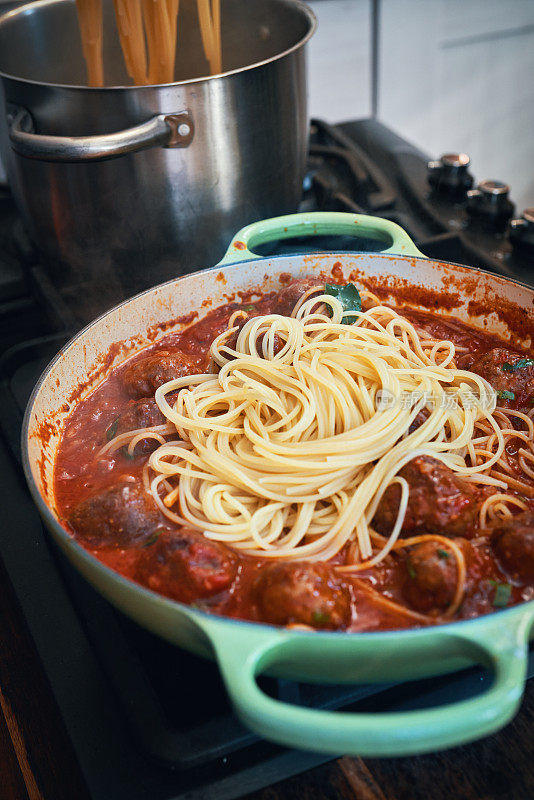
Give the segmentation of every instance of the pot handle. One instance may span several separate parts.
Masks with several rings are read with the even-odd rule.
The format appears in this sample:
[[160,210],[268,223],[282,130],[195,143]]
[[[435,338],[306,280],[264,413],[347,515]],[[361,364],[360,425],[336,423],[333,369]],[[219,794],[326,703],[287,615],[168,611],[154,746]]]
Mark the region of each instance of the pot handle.
[[253,252],[254,247],[273,241],[304,236],[337,235],[369,238],[383,242],[386,246],[379,254],[390,254],[425,257],[417,248],[403,228],[393,222],[379,217],[341,212],[308,212],[277,217],[255,222],[241,229],[234,237],[225,255],[218,266],[257,259],[261,257]]
[[[491,734],[505,725],[517,711],[523,692],[527,669],[529,631],[533,620],[531,608],[529,613],[515,616],[511,622],[482,620],[477,633],[429,632],[432,636],[439,636],[442,652],[490,667],[494,673],[493,684],[483,694],[444,706],[419,710],[382,713],[325,711],[307,708],[280,701],[265,694],[256,683],[256,676],[275,665],[290,665],[295,669],[321,659],[324,671],[325,659],[331,658],[334,682],[336,665],[352,655],[356,670],[362,655],[358,634],[332,637],[329,642],[314,640],[314,634],[279,631],[264,628],[244,634],[239,625],[220,627],[220,623],[203,627],[211,641],[231,700],[238,715],[244,724],[261,736],[282,745],[337,756],[344,754],[372,757],[407,756],[451,747]],[[413,655],[414,659],[425,658],[421,650]],[[376,664],[376,652],[371,659]]]
[[194,124],[190,113],[185,111],[168,114],[159,114],[142,124],[110,134],[76,137],[35,134],[33,120],[29,112],[23,108],[10,108],[8,116],[9,134],[12,148],[20,155],[32,159],[54,162],[75,163],[106,160],[156,146],[171,148],[183,148],[190,144],[194,135]]

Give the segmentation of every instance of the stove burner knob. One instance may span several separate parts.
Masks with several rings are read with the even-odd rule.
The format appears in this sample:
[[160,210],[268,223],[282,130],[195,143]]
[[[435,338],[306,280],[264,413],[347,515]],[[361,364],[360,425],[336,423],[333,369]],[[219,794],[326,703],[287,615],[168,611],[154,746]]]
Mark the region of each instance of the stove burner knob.
[[508,227],[509,238],[511,242],[515,247],[526,250],[534,250],[534,206],[524,210],[521,218],[511,220]]
[[489,222],[498,223],[504,223],[513,215],[515,206],[508,198],[510,188],[507,184],[497,181],[489,180],[485,180],[479,183],[478,188],[467,192],[468,210],[471,214],[478,215],[484,218]]
[[473,185],[473,178],[468,169],[470,162],[469,156],[463,153],[451,153],[442,155],[438,161],[432,161],[428,162],[428,180],[431,186],[436,190],[440,192],[462,195]]

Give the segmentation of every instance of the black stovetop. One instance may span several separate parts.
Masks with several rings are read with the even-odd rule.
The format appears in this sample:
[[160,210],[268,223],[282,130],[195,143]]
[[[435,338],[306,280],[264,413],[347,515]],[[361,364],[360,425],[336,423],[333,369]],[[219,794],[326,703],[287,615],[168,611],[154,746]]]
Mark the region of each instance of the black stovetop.
[[[121,615],[79,578],[48,542],[24,483],[20,465],[19,440],[23,408],[40,373],[61,345],[85,323],[94,309],[80,311],[70,302],[71,288],[54,285],[45,264],[26,237],[7,190],[0,190],[0,353],[0,472],[4,476],[1,491],[5,523],[0,539],[0,549],[93,799],[166,800],[184,798],[235,798],[326,761],[325,756],[286,750],[267,743],[245,730],[232,714],[216,667],[154,637]],[[426,157],[375,121],[364,120],[332,128],[316,120],[312,127],[311,148],[302,209],[348,210],[377,214],[400,223],[428,256],[480,266],[528,281],[529,259],[512,249],[504,227],[473,224],[462,198],[428,191]],[[443,703],[482,691],[491,678],[474,668],[453,676],[397,686],[308,686],[285,681],[265,681],[264,690],[287,701],[320,707],[368,710],[397,710]],[[326,250],[355,249],[353,240],[325,240],[280,244],[275,252],[300,251],[309,247]]]

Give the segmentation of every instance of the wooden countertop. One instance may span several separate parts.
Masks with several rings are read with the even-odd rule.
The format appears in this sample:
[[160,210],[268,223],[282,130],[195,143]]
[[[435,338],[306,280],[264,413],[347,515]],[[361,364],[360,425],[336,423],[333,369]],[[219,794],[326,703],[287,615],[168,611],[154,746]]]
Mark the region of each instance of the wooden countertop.
[[[519,715],[503,731],[482,741],[440,753],[401,759],[362,759],[345,757],[248,796],[247,800],[386,800],[531,800],[534,796],[534,681],[529,681]],[[0,769],[0,800],[88,800],[88,794],[73,751],[4,568],[0,561]]]

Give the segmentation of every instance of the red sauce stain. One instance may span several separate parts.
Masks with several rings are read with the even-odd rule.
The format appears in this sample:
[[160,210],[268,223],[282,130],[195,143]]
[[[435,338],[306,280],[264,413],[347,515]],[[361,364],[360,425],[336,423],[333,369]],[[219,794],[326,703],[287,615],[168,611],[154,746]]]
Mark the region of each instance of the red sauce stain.
[[53,416],[57,415],[55,413],[49,416],[37,425],[35,436],[46,445],[49,444],[50,440],[59,433],[58,423],[53,421]]
[[54,412],[37,425],[36,430],[33,436],[39,440],[43,448],[37,461],[37,466],[40,478],[40,482],[44,495],[49,497],[49,487],[47,477],[47,465],[52,464],[48,454],[49,450],[48,446],[52,438],[56,437],[60,432],[60,427],[58,423],[52,421],[57,412]]
[[404,279],[394,276],[376,278],[367,276],[362,270],[353,270],[349,276],[349,281],[358,283],[375,294],[382,300],[395,299],[399,303],[415,306],[422,306],[429,309],[441,309],[450,310],[460,307],[463,302],[458,291],[455,292],[451,290],[439,292],[433,289],[415,285],[408,279]]
[[281,272],[279,276],[279,282],[284,285],[288,284],[292,281],[293,277],[290,273],[285,272]]
[[[444,271],[443,282],[445,288],[439,291],[416,284],[408,278],[393,276],[370,277],[366,274],[365,269],[357,268],[350,273],[349,280],[358,282],[374,293],[383,300],[394,299],[398,302],[439,311],[450,311],[464,305],[465,299],[480,293],[483,286],[481,299],[472,299],[467,304],[467,313],[471,318],[482,317],[484,326],[488,327],[488,314],[495,314],[499,321],[508,329],[510,342],[519,347],[534,341],[534,316],[516,302],[505,295],[508,290],[506,280],[502,278],[502,293],[496,292],[489,284],[484,287],[484,281],[495,280],[494,276],[486,276],[482,273],[468,268],[454,267],[438,262],[439,269]],[[415,258],[404,259],[414,270],[418,263]]]
[[[191,324],[194,320],[198,318],[198,311],[193,311],[188,314],[170,320],[152,325],[147,330],[147,339],[150,341],[154,341],[157,337],[160,334],[171,329],[179,327],[183,328]],[[212,302],[207,300],[203,303],[210,303]]]
[[331,271],[333,279],[334,277],[337,283],[341,283],[340,282],[344,281],[344,277],[343,268],[341,262],[338,261],[334,263]]
[[[112,343],[107,351],[97,356],[93,364],[88,369],[90,376],[89,380],[80,382],[67,398],[67,402],[71,405],[79,400],[89,387],[97,383],[108,374],[114,362],[122,355],[126,355],[132,348],[136,339],[129,339],[125,341]],[[84,357],[84,361],[87,361],[87,351],[85,345],[83,348]]]
[[216,277],[216,281],[224,283],[226,285],[227,282],[225,276],[223,272],[219,272]]
[[[507,326],[511,335],[511,341],[518,344],[527,339],[534,342],[534,319],[532,313],[514,303],[503,296],[492,295],[491,301],[488,297],[481,301],[477,301],[473,300],[468,303],[467,309],[470,316],[481,316],[485,317],[490,313],[495,314],[499,320]],[[487,318],[483,321],[487,324]]]
[[38,469],[40,478],[40,484],[43,492],[46,498],[50,497],[49,496],[49,490],[47,476],[47,463],[49,460],[44,450],[41,455],[37,462]]
[[255,297],[260,299],[263,295],[260,289],[252,289],[250,290],[242,291],[238,291],[236,294],[243,303],[248,303]]
[[244,250],[246,249],[246,245],[245,243],[240,241],[236,241],[233,246],[234,246],[235,249],[240,250]]

